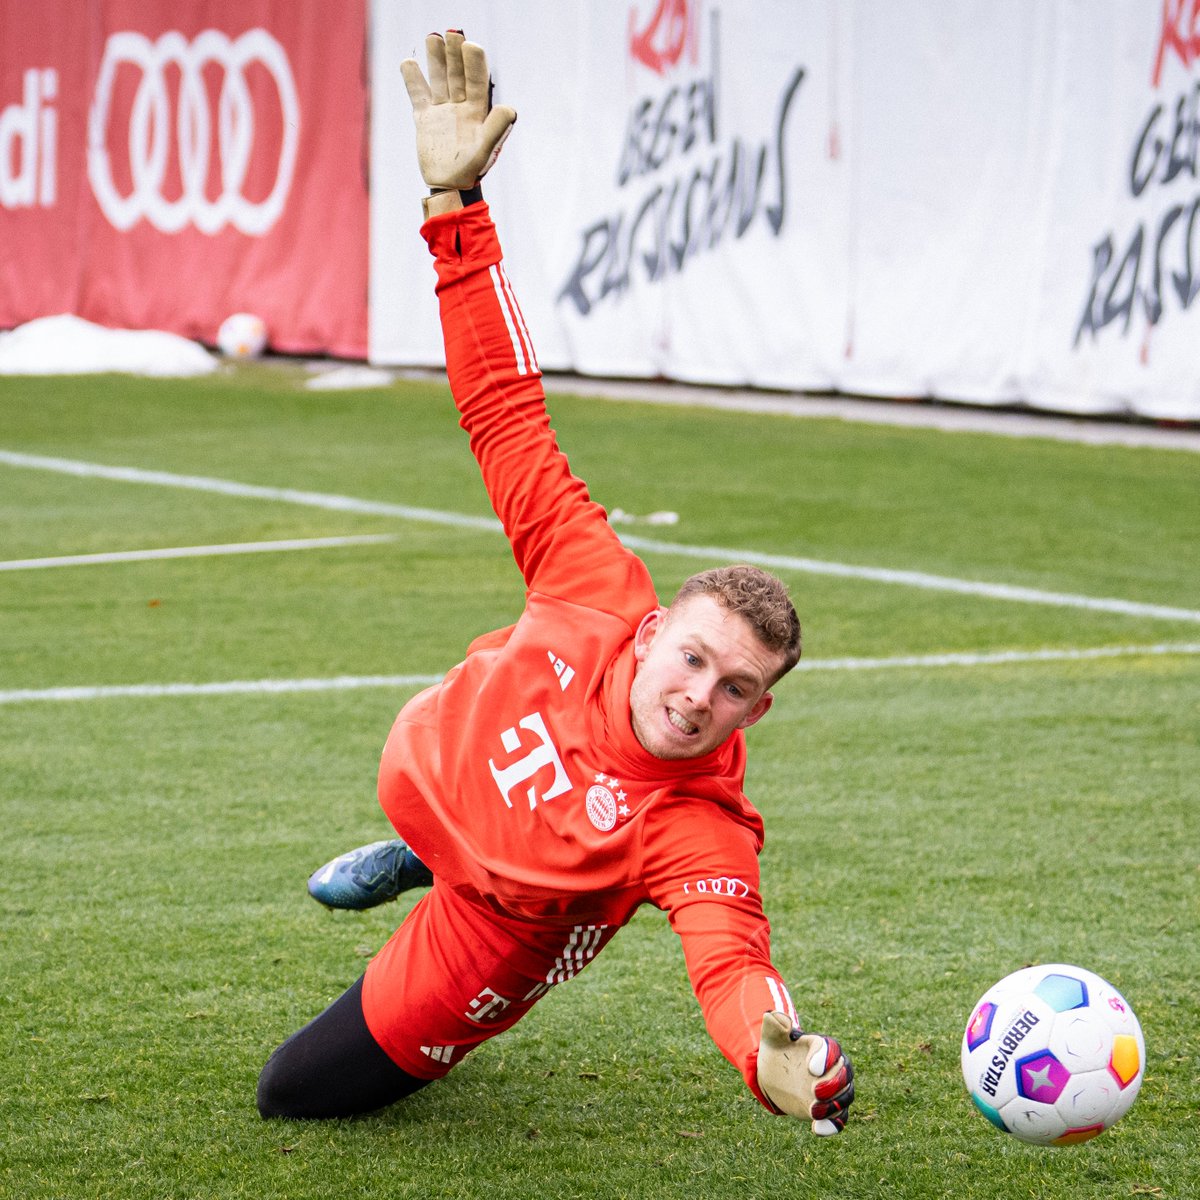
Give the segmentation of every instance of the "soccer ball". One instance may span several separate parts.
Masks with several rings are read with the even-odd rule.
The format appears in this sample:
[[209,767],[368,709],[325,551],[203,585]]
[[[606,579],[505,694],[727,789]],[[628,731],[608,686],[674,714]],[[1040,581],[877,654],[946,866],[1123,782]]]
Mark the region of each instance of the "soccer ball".
[[246,359],[258,357],[264,350],[267,338],[267,329],[264,321],[256,315],[248,313],[234,313],[223,321],[218,330],[217,339],[218,348],[226,357],[234,359]]
[[1053,964],[1021,969],[994,984],[976,1004],[961,1041],[961,1068],[968,1092],[978,1109],[998,1128],[1028,1143],[1058,1145],[1074,1144],[1095,1137],[1118,1120],[1130,1108],[1141,1086],[1145,1061],[1143,1032],[1131,1007],[1114,987],[1092,972],[1069,965]]

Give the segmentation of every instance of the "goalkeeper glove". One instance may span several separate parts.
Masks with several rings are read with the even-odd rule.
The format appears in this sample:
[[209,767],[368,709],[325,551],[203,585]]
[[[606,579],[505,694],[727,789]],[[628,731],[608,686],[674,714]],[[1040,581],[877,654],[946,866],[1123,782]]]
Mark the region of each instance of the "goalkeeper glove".
[[844,1128],[854,1096],[853,1066],[835,1039],[800,1031],[782,1012],[766,1012],[763,1018],[757,1068],[758,1084],[765,1097],[779,1111],[812,1122],[813,1132],[821,1136],[836,1134]]
[[[510,106],[491,106],[491,81],[483,48],[465,40],[461,31],[450,30],[443,36],[433,33],[426,38],[428,81],[414,58],[403,61],[400,69],[412,104],[419,166],[424,180],[434,193],[426,205],[426,215],[462,206],[457,193],[474,190],[494,162],[518,114]],[[442,193],[450,193],[442,203],[435,202]]]

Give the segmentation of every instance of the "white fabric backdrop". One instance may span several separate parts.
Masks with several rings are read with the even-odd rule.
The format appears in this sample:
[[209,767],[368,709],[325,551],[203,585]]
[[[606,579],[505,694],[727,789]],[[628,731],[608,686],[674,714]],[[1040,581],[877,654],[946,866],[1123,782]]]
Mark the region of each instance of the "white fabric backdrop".
[[483,0],[375,0],[372,16],[373,121],[370,340],[372,362],[425,366],[443,361],[429,263],[419,236],[419,181],[399,60],[422,51],[425,32],[459,25],[488,49],[499,100],[516,106],[520,120],[485,188],[543,368],[593,374],[997,404],[1021,403],[1058,411],[1200,420],[1200,373],[1193,347],[1200,327],[1200,181],[1200,28],[1193,34],[1186,0],[665,0],[530,0],[504,7]]

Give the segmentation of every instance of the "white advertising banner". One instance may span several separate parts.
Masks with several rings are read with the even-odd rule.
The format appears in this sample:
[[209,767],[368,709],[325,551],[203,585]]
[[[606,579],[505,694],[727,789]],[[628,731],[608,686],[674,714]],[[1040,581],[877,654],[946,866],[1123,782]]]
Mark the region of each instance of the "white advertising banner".
[[442,361],[431,267],[419,236],[421,187],[399,61],[423,53],[425,33],[456,26],[487,47],[499,100],[518,108],[519,122],[485,188],[543,368],[596,375],[1028,406],[1070,412],[1200,420],[1200,377],[1193,348],[1200,326],[1200,187],[1200,4],[1189,0],[839,0],[532,0],[504,7],[479,0],[376,0],[372,10],[371,358],[382,365],[432,365]]

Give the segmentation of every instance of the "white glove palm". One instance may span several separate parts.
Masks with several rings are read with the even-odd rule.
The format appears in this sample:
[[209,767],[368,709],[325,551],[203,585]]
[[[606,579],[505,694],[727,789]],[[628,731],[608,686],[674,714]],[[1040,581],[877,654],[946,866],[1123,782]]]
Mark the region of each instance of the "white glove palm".
[[494,162],[518,114],[508,106],[490,107],[491,83],[485,54],[482,47],[466,41],[460,31],[448,31],[444,37],[432,33],[426,40],[429,78],[425,78],[415,58],[401,62],[401,70],[413,108],[419,167],[426,183],[431,189],[466,190],[474,188]]

